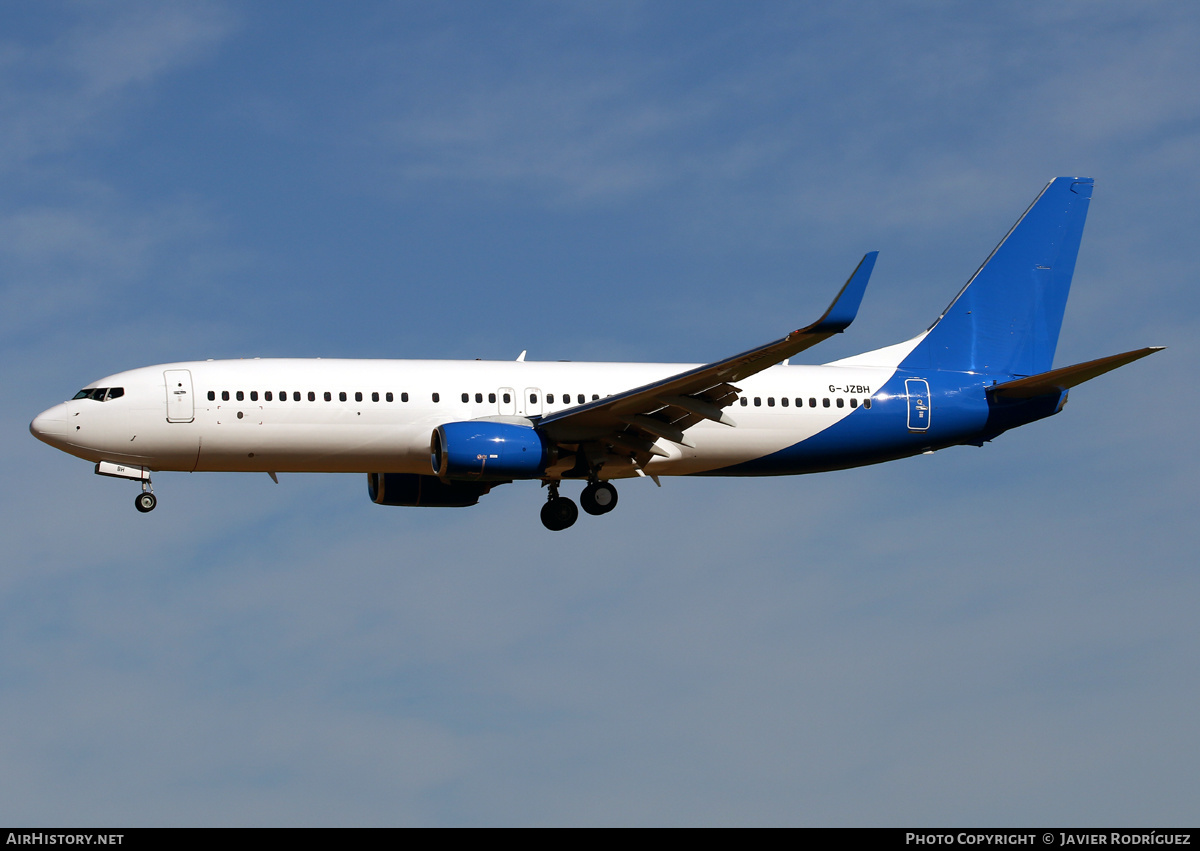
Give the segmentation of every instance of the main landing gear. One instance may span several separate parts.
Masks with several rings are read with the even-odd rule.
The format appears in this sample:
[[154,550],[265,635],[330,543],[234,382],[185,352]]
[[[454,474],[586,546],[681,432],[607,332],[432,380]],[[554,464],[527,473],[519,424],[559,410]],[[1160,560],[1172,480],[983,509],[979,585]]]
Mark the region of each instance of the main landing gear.
[[[568,528],[576,522],[579,512],[578,507],[570,498],[559,496],[559,482],[549,482],[549,492],[547,501],[541,510],[541,521],[546,528],[552,531],[560,531]],[[586,513],[593,515],[600,515],[610,512],[617,504],[617,492],[614,486],[606,482],[593,481],[586,486],[580,497],[580,503]]]
[[586,513],[597,516],[607,513],[616,507],[618,496],[616,488],[606,482],[593,482],[586,486],[581,494],[580,503]]
[[551,531],[558,531],[563,530],[573,525],[578,516],[578,509],[574,502],[568,498],[557,495],[558,488],[556,484],[552,484],[548,500],[541,510],[540,517],[544,526]]

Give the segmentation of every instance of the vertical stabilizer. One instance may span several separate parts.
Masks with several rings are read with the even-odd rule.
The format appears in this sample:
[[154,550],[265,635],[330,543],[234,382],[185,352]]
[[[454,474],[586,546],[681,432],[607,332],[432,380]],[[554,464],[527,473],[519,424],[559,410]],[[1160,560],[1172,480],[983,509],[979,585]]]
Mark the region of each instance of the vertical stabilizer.
[[1093,186],[1091,178],[1057,177],[1046,186],[901,366],[1017,376],[1031,376],[1051,369]]

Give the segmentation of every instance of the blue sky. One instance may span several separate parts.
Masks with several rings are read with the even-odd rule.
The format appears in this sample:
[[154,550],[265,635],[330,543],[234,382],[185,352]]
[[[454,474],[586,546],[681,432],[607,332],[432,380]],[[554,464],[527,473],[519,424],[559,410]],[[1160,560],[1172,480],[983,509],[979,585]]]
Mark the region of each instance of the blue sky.
[[[1197,486],[1193,376],[1199,332],[1193,255],[1200,191],[1200,13],[1187,3],[940,4],[480,3],[243,4],[237,3],[12,3],[0,11],[0,331],[3,368],[0,617],[0,817],[10,823],[122,825],[579,824],[1167,825],[1194,822],[1200,776]],[[536,485],[506,485],[469,510],[384,509],[369,503],[361,476],[160,475],[153,515],[133,511],[133,489],[33,440],[28,420],[92,380],[125,368],[180,359],[265,356],[505,358],[708,362],[815,319],[865,250],[882,254],[855,327],[807,355],[825,361],[907,338],[928,325],[1044,184],[1059,173],[1093,176],[1097,184],[1056,361],[1062,365],[1151,344],[1170,349],[1075,390],[1063,415],[974,447],[843,473],[774,480],[627,482],[618,511],[554,535],[540,528]]]

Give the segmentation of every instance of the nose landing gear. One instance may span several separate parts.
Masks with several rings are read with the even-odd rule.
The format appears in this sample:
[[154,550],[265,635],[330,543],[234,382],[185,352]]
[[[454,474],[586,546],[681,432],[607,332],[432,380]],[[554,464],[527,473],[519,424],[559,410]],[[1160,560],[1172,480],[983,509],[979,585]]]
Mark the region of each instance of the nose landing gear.
[[151,472],[148,468],[131,466],[119,463],[106,461],[101,461],[96,463],[95,474],[104,476],[139,481],[143,490],[135,498],[135,508],[141,513],[148,513],[156,507],[157,502],[150,479]]
[[135,508],[142,513],[147,513],[151,511],[156,507],[157,501],[152,489],[149,479],[145,479],[142,483],[143,491],[136,496],[135,501]]

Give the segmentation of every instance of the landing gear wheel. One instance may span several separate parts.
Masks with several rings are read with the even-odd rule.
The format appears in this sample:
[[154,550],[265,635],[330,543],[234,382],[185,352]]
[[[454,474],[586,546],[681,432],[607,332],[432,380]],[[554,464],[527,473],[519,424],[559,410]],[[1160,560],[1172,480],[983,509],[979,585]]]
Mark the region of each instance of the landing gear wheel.
[[135,506],[138,511],[142,513],[147,513],[153,510],[156,506],[157,501],[155,495],[150,492],[144,492],[137,495],[135,499]]
[[541,521],[546,528],[552,531],[561,531],[574,524],[578,516],[578,509],[573,501],[565,497],[555,497],[546,502],[541,511]]
[[606,482],[590,483],[583,491],[580,498],[580,504],[584,511],[591,515],[601,515],[607,513],[616,507],[618,496],[615,487]]

